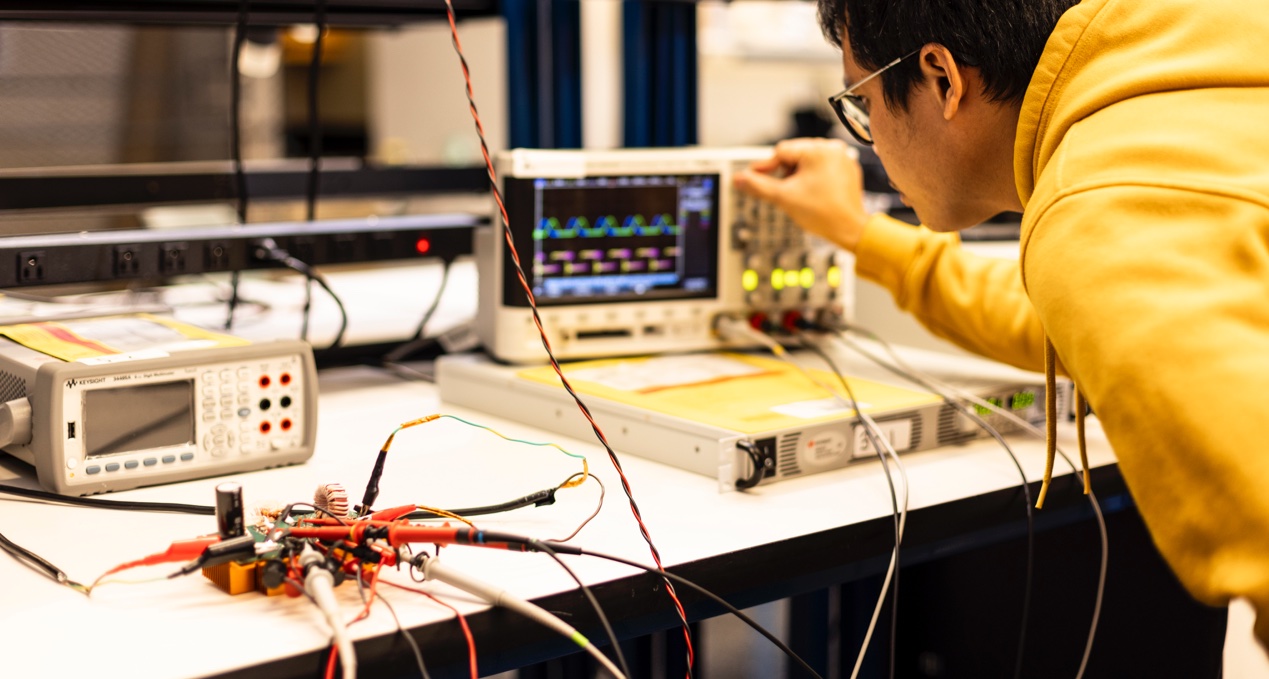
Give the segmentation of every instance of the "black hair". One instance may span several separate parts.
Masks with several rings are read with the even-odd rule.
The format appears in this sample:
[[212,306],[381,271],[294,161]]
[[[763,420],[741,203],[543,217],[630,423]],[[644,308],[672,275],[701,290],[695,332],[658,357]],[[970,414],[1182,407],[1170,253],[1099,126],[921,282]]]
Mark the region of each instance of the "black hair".
[[[826,38],[840,49],[844,37],[848,37],[854,60],[862,69],[874,70],[929,43],[941,44],[948,49],[961,64],[980,69],[985,94],[992,101],[1014,103],[1022,101],[1045,44],[1062,14],[1080,0],[819,0],[819,20]],[[920,78],[919,64],[914,59],[905,61],[880,76],[886,103],[893,108],[906,110],[909,95]]]

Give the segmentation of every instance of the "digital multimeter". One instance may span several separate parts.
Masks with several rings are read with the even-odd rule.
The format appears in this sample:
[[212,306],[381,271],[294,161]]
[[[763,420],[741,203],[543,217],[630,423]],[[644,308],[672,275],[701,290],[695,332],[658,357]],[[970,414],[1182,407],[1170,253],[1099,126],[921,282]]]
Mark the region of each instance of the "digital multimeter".
[[[151,348],[68,360],[36,350],[4,336],[0,339],[0,448],[35,467],[41,486],[61,494],[84,495],[298,463],[312,456],[316,426],[316,373],[310,345],[297,341],[208,346],[212,341],[184,341],[177,347]],[[76,337],[80,345],[93,342]]]

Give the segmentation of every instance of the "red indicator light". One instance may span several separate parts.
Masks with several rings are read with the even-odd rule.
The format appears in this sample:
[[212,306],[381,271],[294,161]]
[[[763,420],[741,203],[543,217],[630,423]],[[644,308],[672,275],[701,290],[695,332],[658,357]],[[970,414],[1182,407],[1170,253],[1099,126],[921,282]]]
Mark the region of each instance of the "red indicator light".
[[431,248],[431,244],[429,239],[425,237],[421,237],[416,241],[415,248],[417,253],[421,255],[427,254]]

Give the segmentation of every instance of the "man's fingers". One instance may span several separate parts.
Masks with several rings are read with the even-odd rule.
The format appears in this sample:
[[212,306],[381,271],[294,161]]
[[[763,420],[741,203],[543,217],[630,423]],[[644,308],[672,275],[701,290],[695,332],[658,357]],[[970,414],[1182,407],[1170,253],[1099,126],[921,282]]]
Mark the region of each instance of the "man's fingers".
[[760,199],[770,202],[775,202],[781,187],[781,180],[764,173],[752,170],[747,170],[735,174],[734,181],[737,188]]

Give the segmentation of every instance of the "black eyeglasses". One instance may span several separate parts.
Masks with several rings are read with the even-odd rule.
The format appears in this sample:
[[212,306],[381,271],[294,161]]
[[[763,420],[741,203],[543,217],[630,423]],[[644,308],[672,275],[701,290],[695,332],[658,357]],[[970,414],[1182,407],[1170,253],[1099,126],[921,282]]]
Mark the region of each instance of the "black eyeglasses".
[[848,87],[827,100],[843,124],[855,139],[862,144],[869,146],[873,145],[873,139],[871,134],[869,113],[861,98],[852,93],[858,88],[906,59],[919,53],[921,49],[917,49],[894,60]]

